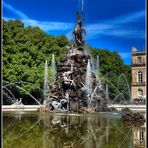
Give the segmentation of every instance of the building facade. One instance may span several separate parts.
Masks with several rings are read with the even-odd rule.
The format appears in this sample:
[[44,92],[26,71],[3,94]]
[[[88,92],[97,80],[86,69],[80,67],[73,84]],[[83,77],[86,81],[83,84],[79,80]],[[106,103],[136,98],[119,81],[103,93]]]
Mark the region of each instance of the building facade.
[[131,93],[131,98],[134,103],[134,101],[141,102],[145,102],[146,100],[146,53],[145,51],[139,52],[138,52],[136,48],[133,47],[132,50],[132,76]]
[[146,122],[143,126],[139,127],[133,127],[132,130],[133,143],[133,147],[136,148],[145,148],[146,146]]

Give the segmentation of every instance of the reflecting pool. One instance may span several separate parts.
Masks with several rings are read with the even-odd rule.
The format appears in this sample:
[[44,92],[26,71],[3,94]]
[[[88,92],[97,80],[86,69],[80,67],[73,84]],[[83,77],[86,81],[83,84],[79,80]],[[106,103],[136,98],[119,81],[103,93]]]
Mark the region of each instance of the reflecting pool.
[[145,147],[145,127],[140,127],[134,128],[128,127],[122,124],[120,120],[120,115],[113,113],[101,113],[85,115],[72,114],[50,113],[32,113],[19,112],[15,113],[3,113],[3,147],[6,148],[128,148],[141,147]]

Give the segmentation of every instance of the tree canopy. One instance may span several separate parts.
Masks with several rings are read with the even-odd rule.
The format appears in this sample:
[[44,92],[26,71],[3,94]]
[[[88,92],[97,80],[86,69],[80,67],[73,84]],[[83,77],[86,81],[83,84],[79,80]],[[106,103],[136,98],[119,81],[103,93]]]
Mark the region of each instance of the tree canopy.
[[[50,65],[52,53],[53,54],[55,54],[56,61],[59,61],[61,57],[62,57],[66,50],[65,46],[68,44],[68,39],[63,35],[57,37],[49,35],[44,32],[38,27],[24,27],[24,25],[21,21],[17,20],[12,21],[12,20],[7,21],[3,20],[3,42],[2,46],[3,50],[3,80],[11,82],[21,82],[19,81],[28,82],[30,83],[25,83],[21,85],[24,89],[30,93],[39,94],[41,93],[39,88],[41,88],[43,83],[44,73],[44,69],[45,61],[46,59]],[[51,74],[50,69],[49,71],[49,77]]]

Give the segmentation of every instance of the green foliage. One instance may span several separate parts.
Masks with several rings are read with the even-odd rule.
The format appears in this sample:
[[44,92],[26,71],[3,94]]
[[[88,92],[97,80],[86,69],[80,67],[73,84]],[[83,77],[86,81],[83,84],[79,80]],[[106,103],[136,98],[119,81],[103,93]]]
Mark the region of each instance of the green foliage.
[[[24,27],[24,25],[21,21],[17,20],[11,20],[7,21],[3,20],[3,42],[2,46],[3,50],[3,79],[10,82],[16,82],[23,81],[31,83],[32,84],[24,84],[20,86],[30,93],[32,93],[40,88],[43,82],[44,74],[44,67],[45,61],[46,59],[50,65],[51,60],[51,56],[54,52],[56,60],[57,61],[59,61],[61,57],[65,54],[66,50],[65,46],[68,44],[68,39],[63,35],[56,37],[49,35],[45,33],[38,27]],[[49,70],[49,76],[52,75],[51,70]]]

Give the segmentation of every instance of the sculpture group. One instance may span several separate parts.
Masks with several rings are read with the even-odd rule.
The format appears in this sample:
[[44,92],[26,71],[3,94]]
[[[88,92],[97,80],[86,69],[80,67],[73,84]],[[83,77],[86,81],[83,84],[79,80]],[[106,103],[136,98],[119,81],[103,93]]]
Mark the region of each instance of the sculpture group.
[[105,93],[104,91],[98,82],[97,76],[95,74],[92,70],[92,68],[89,70],[91,75],[91,77],[89,81],[91,81],[91,89],[87,86],[86,85],[86,74],[88,69],[87,68],[88,63],[92,64],[90,55],[86,52],[83,36],[85,34],[85,30],[83,27],[82,19],[81,19],[79,14],[77,14],[77,24],[73,31],[73,34],[75,38],[75,40],[73,44],[69,46],[67,46],[67,53],[61,60],[57,65],[57,73],[56,80],[50,84],[49,89],[49,95],[48,100],[45,105],[46,105],[46,110],[51,111],[65,111],[78,113],[91,112],[103,111],[107,110],[107,102],[105,97]]

